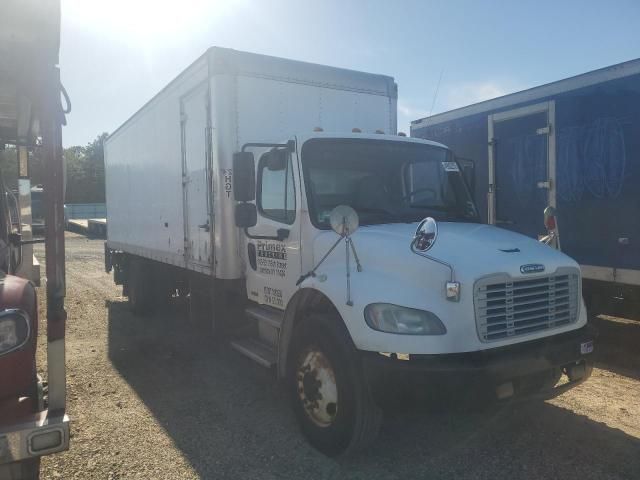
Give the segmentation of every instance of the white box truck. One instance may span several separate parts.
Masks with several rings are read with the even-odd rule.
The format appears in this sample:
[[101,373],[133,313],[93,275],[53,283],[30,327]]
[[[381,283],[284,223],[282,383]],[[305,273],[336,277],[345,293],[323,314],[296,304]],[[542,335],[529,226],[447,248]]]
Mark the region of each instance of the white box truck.
[[142,314],[152,311],[173,295],[187,295],[195,310],[208,312],[214,334],[228,337],[234,348],[264,366],[274,368],[287,385],[301,429],[313,445],[330,456],[359,449],[375,438],[381,419],[380,400],[400,383],[411,387],[426,380],[432,389],[445,387],[453,381],[484,390],[500,400],[530,394],[553,396],[585,380],[591,372],[592,335],[587,329],[587,313],[582,301],[580,269],[572,259],[543,243],[497,227],[481,224],[459,163],[443,144],[396,135],[397,88],[393,78],[212,47],[109,137],[105,144],[108,238],[105,247],[105,267],[122,287],[134,312]]

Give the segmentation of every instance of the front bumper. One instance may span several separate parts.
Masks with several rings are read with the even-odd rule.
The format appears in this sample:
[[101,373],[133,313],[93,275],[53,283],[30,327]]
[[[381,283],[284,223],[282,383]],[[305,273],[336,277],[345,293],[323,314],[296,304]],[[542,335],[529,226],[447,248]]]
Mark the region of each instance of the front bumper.
[[0,426],[0,464],[15,462],[67,450],[69,446],[69,419],[67,415],[55,416],[46,411],[42,411],[25,418],[20,423]]
[[[410,391],[414,393],[423,390],[444,395],[458,392],[467,397],[471,390],[489,399],[500,400],[512,397],[538,395],[547,398],[555,396],[585,381],[591,374],[593,352],[585,353],[585,347],[593,344],[596,334],[590,327],[586,326],[581,329],[541,339],[499,348],[467,353],[428,355],[384,355],[373,352],[361,352],[365,374],[374,394],[379,401],[386,401],[390,396],[395,398]],[[567,377],[565,382],[559,381],[563,374]]]

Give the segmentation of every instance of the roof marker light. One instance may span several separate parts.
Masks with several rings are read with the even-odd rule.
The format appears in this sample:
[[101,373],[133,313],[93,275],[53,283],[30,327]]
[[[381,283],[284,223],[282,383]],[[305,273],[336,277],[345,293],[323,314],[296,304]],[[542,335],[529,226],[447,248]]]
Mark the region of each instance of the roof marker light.
[[384,131],[380,129],[376,129],[375,132],[377,134],[382,134],[386,133]]
[[398,132],[398,134],[397,135],[401,137],[405,137],[407,136],[405,132]]
[[316,132],[322,132],[324,131],[322,127],[316,126],[318,127],[314,127],[313,131]]
[[362,133],[362,130],[359,128],[356,127],[352,128],[352,133]]

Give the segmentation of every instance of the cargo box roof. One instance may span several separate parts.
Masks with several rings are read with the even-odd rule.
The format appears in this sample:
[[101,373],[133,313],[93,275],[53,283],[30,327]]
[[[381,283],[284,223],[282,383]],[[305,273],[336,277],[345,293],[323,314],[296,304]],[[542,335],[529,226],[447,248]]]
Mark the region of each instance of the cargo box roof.
[[210,76],[224,74],[274,79],[292,83],[299,83],[337,89],[397,98],[397,86],[392,76],[368,73],[294,60],[247,52],[214,46],[210,48],[157,93],[111,134],[112,136],[131,121],[165,91],[169,89],[181,78],[206,65]]

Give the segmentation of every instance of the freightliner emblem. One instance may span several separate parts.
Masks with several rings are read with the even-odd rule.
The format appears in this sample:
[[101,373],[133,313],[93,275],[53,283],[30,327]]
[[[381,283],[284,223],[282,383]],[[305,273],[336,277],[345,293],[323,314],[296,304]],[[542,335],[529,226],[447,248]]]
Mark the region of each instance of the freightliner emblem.
[[540,264],[528,264],[520,266],[520,270],[522,274],[526,274],[537,273],[543,272],[545,269],[544,265]]

